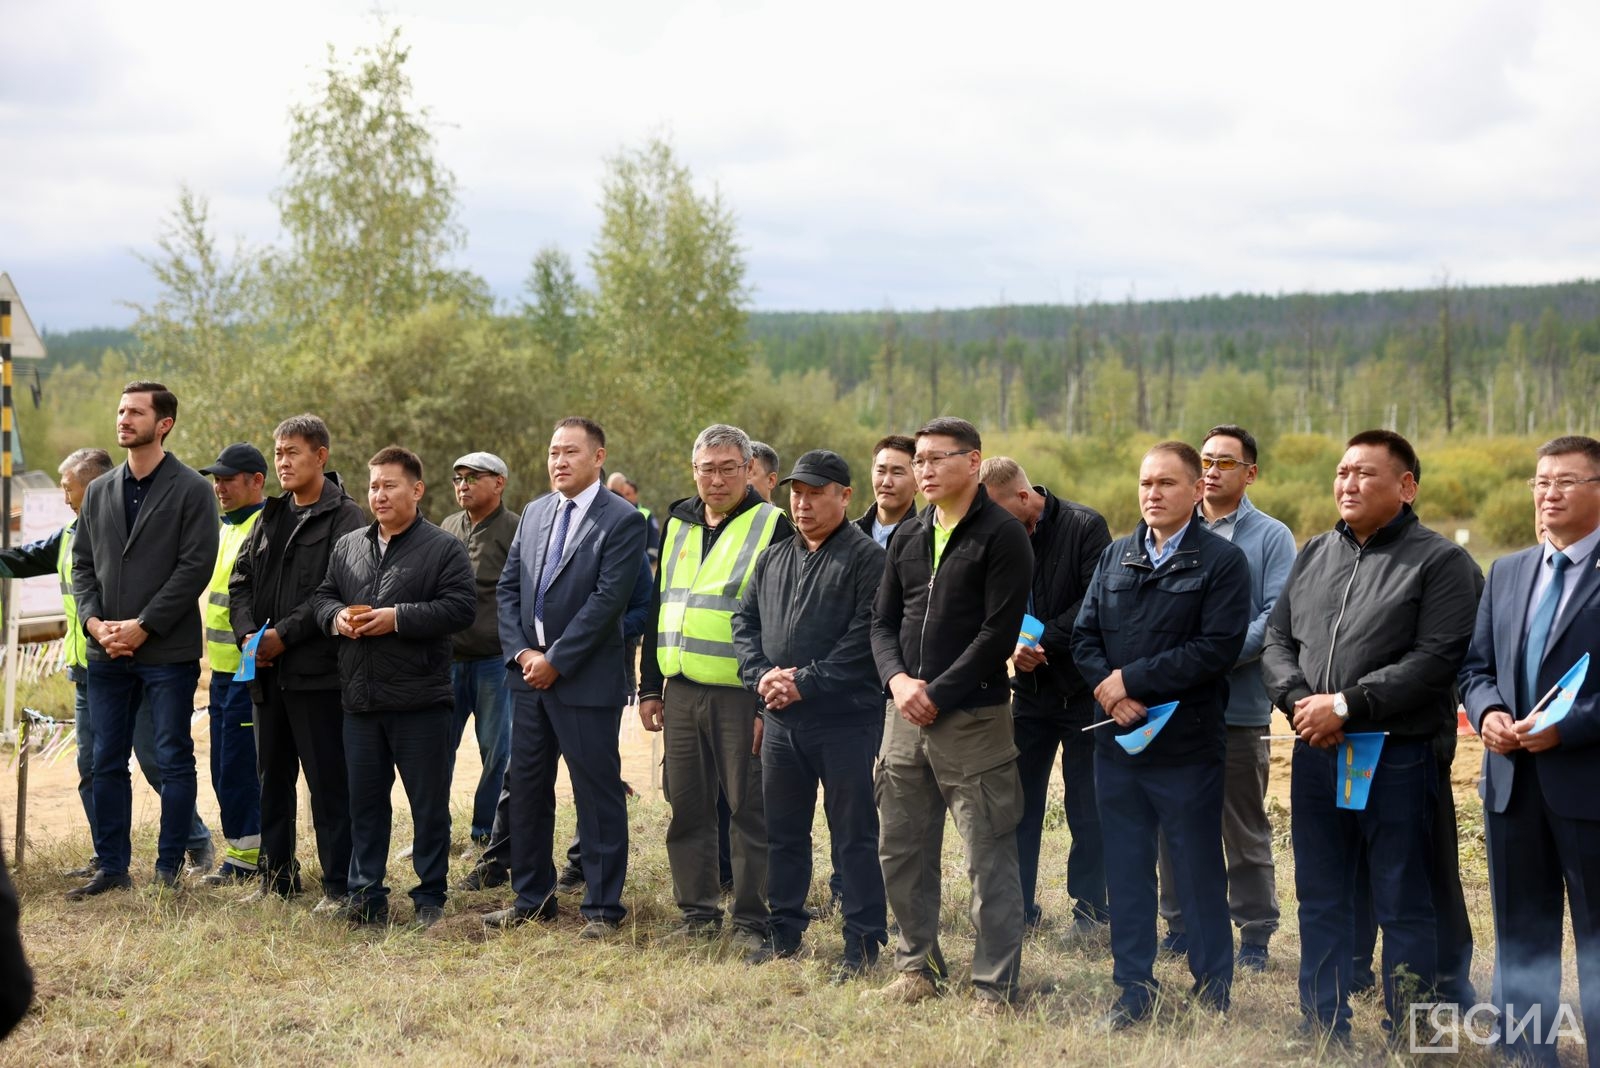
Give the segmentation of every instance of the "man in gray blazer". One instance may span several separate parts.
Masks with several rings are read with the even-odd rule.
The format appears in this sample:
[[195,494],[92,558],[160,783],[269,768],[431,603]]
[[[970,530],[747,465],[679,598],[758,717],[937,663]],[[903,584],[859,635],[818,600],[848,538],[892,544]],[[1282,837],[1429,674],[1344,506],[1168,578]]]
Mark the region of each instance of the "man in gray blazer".
[[189,726],[204,641],[198,601],[208,584],[219,544],[214,501],[206,479],[164,450],[163,442],[176,420],[178,398],[161,383],[138,381],[124,387],[117,414],[117,441],[128,452],[126,461],[90,484],[84,497],[73,545],[73,592],[88,640],[88,702],[96,728],[93,781],[95,849],[101,867],[88,883],[67,892],[72,901],[131,886],[129,875],[132,795],[129,764],[135,720],[141,701],[148,699],[162,777],[160,830],[155,868],[156,883],[171,888],[178,886],[196,795],[196,772]]
[[646,520],[640,511],[602,486],[598,478],[606,456],[604,429],[589,419],[568,416],[556,425],[547,458],[553,491],[525,508],[498,585],[499,633],[513,700],[512,752],[509,773],[513,905],[484,917],[486,927],[507,928],[557,915],[556,874],[552,859],[557,758],[566,757],[576,805],[585,893],[580,911],[588,922],[579,937],[602,940],[617,930],[626,912],[621,903],[628,847],[627,816],[618,742],[624,692],[622,619],[638,575],[646,541]]

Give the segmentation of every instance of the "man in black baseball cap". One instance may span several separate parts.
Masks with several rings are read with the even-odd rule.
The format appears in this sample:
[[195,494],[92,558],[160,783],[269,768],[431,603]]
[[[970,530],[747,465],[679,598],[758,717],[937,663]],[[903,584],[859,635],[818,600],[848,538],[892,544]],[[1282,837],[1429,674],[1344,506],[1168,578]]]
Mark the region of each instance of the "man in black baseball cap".
[[870,646],[871,612],[884,566],[884,550],[845,517],[851,494],[849,465],[834,451],[814,450],[801,455],[785,482],[791,483],[790,512],[797,534],[762,553],[731,624],[742,682],[765,702],[765,727],[761,749],[763,802],[766,807],[771,935],[767,943],[747,956],[751,964],[796,954],[810,918],[804,904],[812,875],[811,827],[819,782],[824,784],[824,807],[843,885],[844,955],[834,979],[845,982],[873,965],[886,938],[886,901],[877,853],[878,821],[873,792],[872,766],[882,732],[884,705]]
[[248,443],[232,443],[223,448],[216,461],[210,466],[200,469],[200,474],[211,475],[221,478],[229,478],[241,474],[258,474],[264,477],[267,471],[267,466],[262,453],[254,446]]

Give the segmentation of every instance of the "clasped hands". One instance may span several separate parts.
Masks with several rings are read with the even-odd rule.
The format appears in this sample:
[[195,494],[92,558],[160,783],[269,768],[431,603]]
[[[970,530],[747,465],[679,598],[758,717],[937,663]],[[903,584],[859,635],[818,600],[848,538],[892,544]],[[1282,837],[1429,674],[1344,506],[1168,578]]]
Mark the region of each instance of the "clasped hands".
[[137,619],[105,621],[95,618],[86,625],[86,629],[107,654],[112,659],[133,655],[148,640],[149,634]]
[[1094,690],[1095,699],[1113,720],[1121,727],[1130,727],[1147,717],[1148,708],[1145,704],[1128,696],[1124,680],[1120,669],[1115,669]]
[[1515,721],[1504,708],[1496,708],[1485,712],[1480,721],[1480,734],[1485,748],[1500,755],[1508,755],[1519,750],[1534,753],[1546,751],[1559,745],[1561,741],[1558,726],[1552,726],[1536,733],[1537,717],[1531,716]]
[[371,636],[379,636],[393,633],[396,628],[396,607],[390,607],[371,609],[363,613],[354,613],[350,606],[345,606],[335,615],[335,625],[338,634],[343,637],[353,639]]
[[559,677],[559,673],[550,663],[544,653],[533,649],[526,649],[517,655],[517,663],[521,669],[524,682],[531,688],[541,690],[549,689]]

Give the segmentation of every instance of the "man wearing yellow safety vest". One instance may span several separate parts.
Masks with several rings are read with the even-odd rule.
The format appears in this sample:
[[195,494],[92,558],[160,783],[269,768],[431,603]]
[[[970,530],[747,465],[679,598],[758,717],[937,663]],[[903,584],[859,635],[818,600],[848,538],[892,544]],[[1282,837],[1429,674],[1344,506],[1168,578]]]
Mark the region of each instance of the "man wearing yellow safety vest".
[[203,881],[211,885],[228,885],[256,877],[261,840],[260,797],[251,695],[248,681],[234,679],[243,659],[230,618],[229,583],[237,556],[262,511],[266,463],[260,451],[248,443],[233,443],[224,448],[214,464],[199,471],[214,478],[214,487],[222,512],[218,552],[204,611],[207,658],[210,666],[210,771],[227,846],[221,865]]
[[[64,613],[63,662],[75,691],[74,726],[79,778],[78,791],[92,838],[95,825],[93,782],[95,731],[88,707],[86,642],[72,590],[72,544],[76,520],[45,538],[23,546],[0,551],[0,577],[23,579],[55,573],[59,579]],[[88,484],[113,467],[109,454],[101,448],[81,448],[68,455],[57,468],[66,502],[75,513],[80,509]],[[140,768],[151,788],[160,796],[162,784],[148,708],[140,708],[133,736],[133,749]],[[213,855],[209,830],[197,814],[192,814],[187,851],[191,867],[209,868]],[[63,872],[66,877],[90,879],[98,869],[98,857],[92,857],[87,864]]]
[[664,790],[673,810],[666,841],[676,900],[684,918],[673,934],[679,937],[712,937],[721,926],[716,807],[719,785],[732,808],[733,920],[735,947],[748,952],[763,947],[769,928],[765,896],[767,848],[759,762],[760,724],[750,693],[743,688],[732,640],[732,617],[761,551],[794,531],[780,510],[764,502],[747,481],[752,454],[750,438],[736,427],[717,423],[701,431],[694,444],[691,461],[698,495],[673,503],[663,534],[661,563],[653,601],[654,626],[645,629],[641,659],[640,714],[644,729],[664,732]]

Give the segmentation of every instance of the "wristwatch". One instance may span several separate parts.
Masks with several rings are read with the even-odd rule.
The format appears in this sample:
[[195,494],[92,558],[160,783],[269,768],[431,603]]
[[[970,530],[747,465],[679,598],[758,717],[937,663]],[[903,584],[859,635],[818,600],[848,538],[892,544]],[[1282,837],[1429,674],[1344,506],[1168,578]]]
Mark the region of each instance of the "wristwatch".
[[1333,710],[1335,714],[1341,722],[1347,721],[1349,717],[1348,705],[1346,699],[1342,693],[1335,693],[1333,696]]

